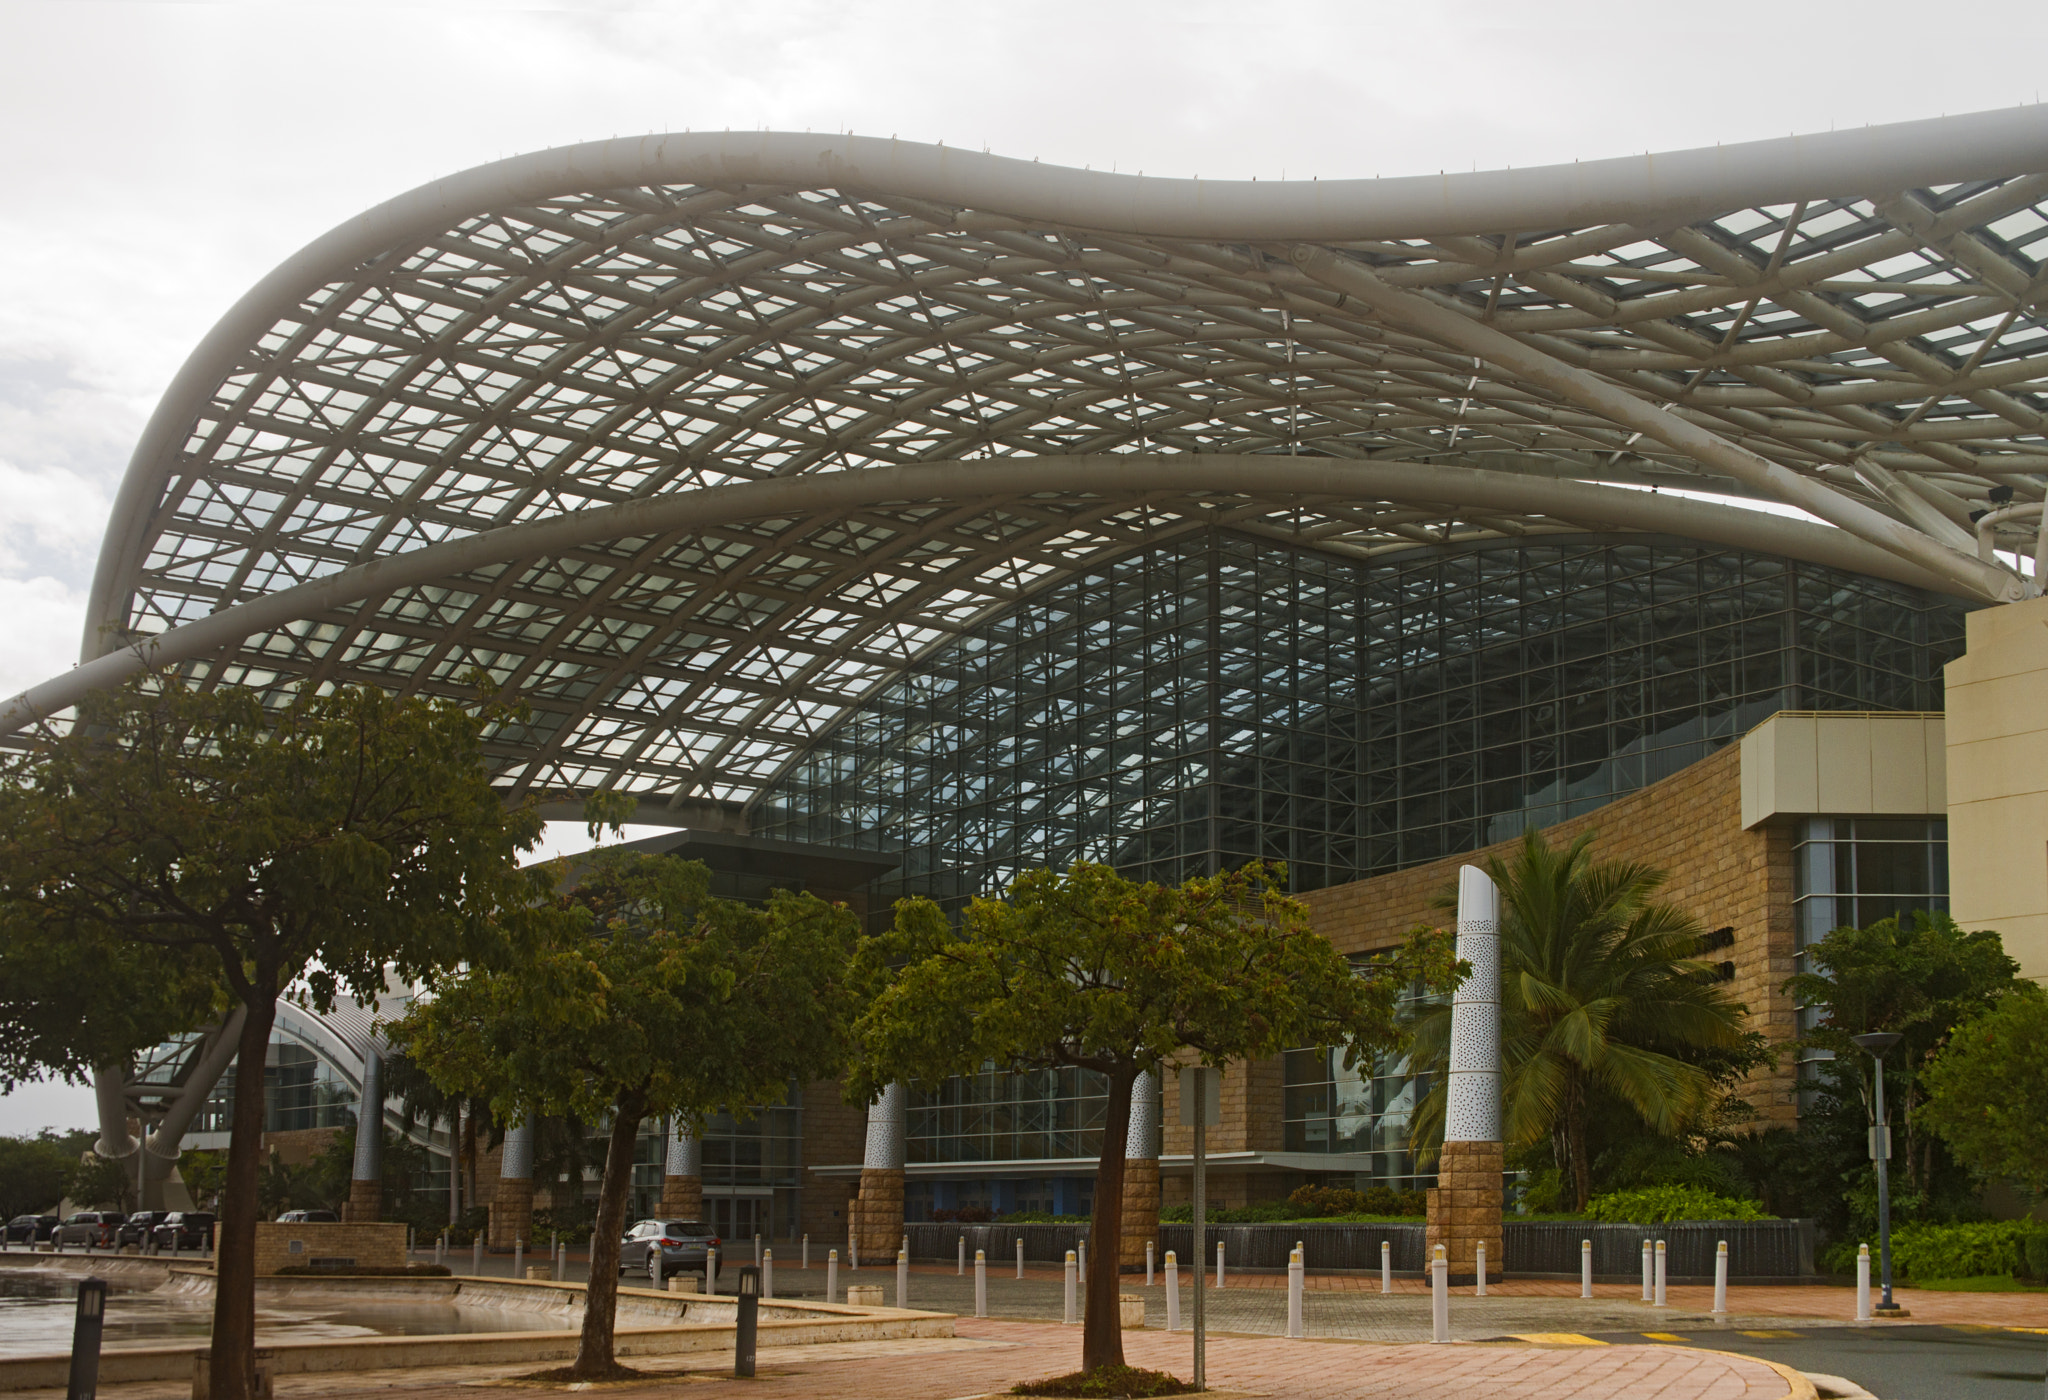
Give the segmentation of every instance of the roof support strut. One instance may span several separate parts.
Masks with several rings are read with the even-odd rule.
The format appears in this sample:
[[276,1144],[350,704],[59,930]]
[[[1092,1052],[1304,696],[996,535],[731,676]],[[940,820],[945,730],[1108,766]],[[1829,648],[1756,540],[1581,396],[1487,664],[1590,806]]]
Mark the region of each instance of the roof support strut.
[[1817,481],[1768,460],[1593,373],[1571,366],[1516,338],[1424,296],[1389,285],[1361,263],[1316,245],[1294,244],[1289,259],[1309,278],[1369,305],[1388,320],[1544,388],[1788,504],[1795,505],[1887,551],[1955,582],[1989,601],[2018,601],[2030,595],[2029,583],[2018,574],[1957,551]]

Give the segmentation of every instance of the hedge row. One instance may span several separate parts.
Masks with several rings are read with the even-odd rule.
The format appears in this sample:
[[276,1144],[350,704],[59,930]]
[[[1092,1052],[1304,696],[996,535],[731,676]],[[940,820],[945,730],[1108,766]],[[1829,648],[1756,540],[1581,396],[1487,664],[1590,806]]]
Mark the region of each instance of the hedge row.
[[[1904,1223],[1893,1231],[1891,1241],[1893,1269],[1896,1277],[1921,1281],[2009,1275],[2048,1282],[2048,1227],[2038,1222],[2023,1220],[1945,1224]],[[1835,1273],[1852,1272],[1859,1243],[1870,1243],[1875,1258],[1877,1241],[1840,1240],[1827,1251],[1824,1265]]]

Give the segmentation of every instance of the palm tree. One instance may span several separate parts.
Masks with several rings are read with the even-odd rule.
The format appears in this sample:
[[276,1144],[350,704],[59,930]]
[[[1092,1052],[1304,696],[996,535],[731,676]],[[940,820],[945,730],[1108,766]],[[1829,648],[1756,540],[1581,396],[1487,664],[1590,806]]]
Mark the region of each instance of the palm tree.
[[[1560,851],[1532,827],[1509,862],[1490,856],[1483,865],[1502,893],[1501,970],[1504,1129],[1510,1149],[1548,1140],[1576,1210],[1585,1208],[1591,1189],[1588,1137],[1589,1093],[1603,1089],[1634,1109],[1655,1132],[1673,1137],[1702,1125],[1715,1100],[1713,1076],[1683,1057],[1690,1052],[1735,1049],[1742,1044],[1747,1010],[1716,981],[1710,964],[1697,960],[1705,945],[1704,930],[1692,914],[1652,899],[1666,875],[1641,861],[1592,861],[1590,830]],[[1414,1137],[1423,1156],[1432,1156],[1441,1142],[1451,1007],[1439,1002],[1417,1017],[1411,1063],[1432,1072],[1436,1084],[1418,1111]],[[1438,907],[1455,908],[1454,886],[1436,899]]]

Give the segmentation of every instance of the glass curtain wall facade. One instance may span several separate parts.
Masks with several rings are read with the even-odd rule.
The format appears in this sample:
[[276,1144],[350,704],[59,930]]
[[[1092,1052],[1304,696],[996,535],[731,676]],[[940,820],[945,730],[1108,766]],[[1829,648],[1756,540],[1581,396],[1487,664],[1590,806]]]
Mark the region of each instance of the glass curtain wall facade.
[[[1948,598],[1815,565],[1674,539],[1574,537],[1406,552],[1366,562],[1216,530],[1151,547],[1038,593],[913,667],[810,746],[770,786],[752,813],[753,830],[768,837],[892,852],[902,864],[867,891],[876,921],[904,894],[954,901],[998,893],[1021,870],[1090,858],[1163,883],[1260,859],[1286,862],[1296,892],[1344,883],[1454,854],[1595,809],[1698,761],[1778,710],[1921,710],[1941,707],[1941,665],[1962,652],[1964,606]],[[1382,1152],[1388,1181],[1408,1179],[1403,1080],[1391,1069],[1355,1084],[1304,1059],[1290,1073],[1285,1134],[1294,1151]],[[1055,1132],[1018,1127],[1037,1090],[994,1075],[912,1103],[911,1161],[1015,1161],[1069,1154]]]
[[1143,551],[1036,595],[910,670],[811,746],[770,787],[752,815],[761,836],[900,852],[900,869],[870,887],[872,910],[913,892],[948,899],[999,892],[1020,870],[1086,858],[1112,863],[1132,877],[1171,881],[1260,858],[1286,862],[1296,891],[1347,882],[1467,850],[1596,808],[1695,762],[1778,709],[1939,709],[1941,665],[1961,652],[1963,607],[1955,601],[1817,566],[1672,540],[1571,539],[1406,553],[1369,564],[1216,531]]

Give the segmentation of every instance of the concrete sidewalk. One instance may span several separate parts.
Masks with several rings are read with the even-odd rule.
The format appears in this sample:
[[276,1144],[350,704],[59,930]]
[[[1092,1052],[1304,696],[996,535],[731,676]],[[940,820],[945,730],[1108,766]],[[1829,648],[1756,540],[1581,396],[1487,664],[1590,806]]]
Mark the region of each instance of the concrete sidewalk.
[[[1763,1400],[1815,1400],[1816,1392],[1798,1373],[1747,1357],[1670,1345],[1548,1346],[1522,1344],[1384,1345],[1217,1336],[1208,1345],[1208,1382],[1215,1393],[1307,1400],[1473,1400]],[[828,1400],[955,1400],[1004,1394],[1017,1382],[1071,1371],[1079,1365],[1080,1336],[1077,1327],[962,1318],[957,1338],[767,1349],[759,1354],[756,1380],[733,1381],[730,1353],[634,1362],[650,1379],[602,1386],[608,1400],[671,1400],[681,1383],[692,1400],[759,1400],[763,1392]],[[404,1392],[407,1400],[475,1400],[478,1386],[557,1392],[559,1388],[522,1386],[516,1378],[533,1367],[442,1368],[278,1377],[274,1387],[278,1400],[340,1400]],[[1190,1341],[1184,1334],[1125,1333],[1126,1357],[1133,1364],[1189,1375]],[[151,1383],[100,1388],[108,1400],[186,1400],[190,1384]],[[24,1391],[19,1400],[56,1400],[62,1391]]]

